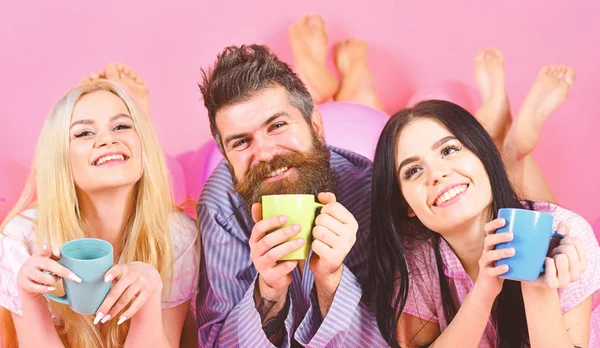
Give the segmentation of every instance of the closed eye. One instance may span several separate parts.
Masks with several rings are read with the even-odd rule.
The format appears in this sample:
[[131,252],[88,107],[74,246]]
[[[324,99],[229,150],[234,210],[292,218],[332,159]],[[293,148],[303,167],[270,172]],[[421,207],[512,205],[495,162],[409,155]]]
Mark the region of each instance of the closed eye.
[[86,137],[90,136],[94,134],[92,131],[87,130],[74,134],[75,138]]
[[116,126],[112,129],[116,131],[117,130],[123,130],[130,129],[134,128],[130,125],[124,124],[120,124]]

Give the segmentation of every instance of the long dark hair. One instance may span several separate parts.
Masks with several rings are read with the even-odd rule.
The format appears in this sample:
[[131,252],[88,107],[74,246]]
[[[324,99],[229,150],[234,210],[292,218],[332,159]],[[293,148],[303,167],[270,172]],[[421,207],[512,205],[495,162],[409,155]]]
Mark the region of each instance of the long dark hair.
[[[444,266],[439,247],[440,235],[427,228],[416,218],[408,218],[408,204],[401,193],[395,167],[397,141],[400,131],[414,119],[427,118],[439,122],[482,162],[490,181],[492,192],[492,212],[495,219],[499,208],[523,208],[509,180],[501,155],[493,141],[486,131],[470,113],[461,107],[450,102],[438,100],[422,101],[412,108],[400,110],[389,119],[381,134],[374,157],[372,187],[372,213],[371,244],[372,251],[369,268],[370,280],[366,289],[366,297],[376,313],[379,329],[390,346],[397,348],[396,327],[406,302],[409,288],[409,275],[407,261],[412,260],[411,249],[420,243],[430,243],[434,252],[439,279],[442,303],[445,316],[449,324],[458,311],[457,304],[444,272]],[[514,347],[529,346],[528,332],[520,283],[512,281],[505,280],[492,314],[496,324],[500,347]]]

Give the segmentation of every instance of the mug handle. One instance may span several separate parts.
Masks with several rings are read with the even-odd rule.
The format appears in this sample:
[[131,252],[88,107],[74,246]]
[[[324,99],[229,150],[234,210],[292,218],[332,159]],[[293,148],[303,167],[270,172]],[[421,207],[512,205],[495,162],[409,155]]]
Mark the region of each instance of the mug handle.
[[315,206],[314,205],[315,209],[323,207],[324,205],[320,203],[314,202]]
[[[70,305],[70,302],[67,297],[66,292],[65,295],[61,297],[48,293],[44,293],[44,296],[56,302],[63,304]],[[44,273],[51,274],[51,272],[47,271],[43,271]]]
[[[554,229],[552,232],[551,238],[556,238],[563,239],[565,236],[558,234]],[[540,274],[545,273],[545,264],[542,264],[540,271]]]

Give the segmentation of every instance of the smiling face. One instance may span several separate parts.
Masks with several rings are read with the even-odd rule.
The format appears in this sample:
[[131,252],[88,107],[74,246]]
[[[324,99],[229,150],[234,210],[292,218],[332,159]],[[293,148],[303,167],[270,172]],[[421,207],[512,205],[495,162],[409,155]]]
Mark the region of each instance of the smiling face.
[[310,125],[299,109],[291,105],[287,91],[280,87],[262,89],[248,100],[220,109],[216,114],[216,124],[223,143],[224,152],[238,192],[248,203],[258,202],[263,195],[289,193],[313,193],[328,189],[332,180],[329,168],[329,153],[322,142],[323,132],[320,115],[315,111]]
[[103,190],[120,187],[133,186],[138,182],[143,173],[142,158],[142,148],[140,138],[134,127],[134,123],[126,106],[120,98],[111,92],[100,90],[85,95],[76,103],[71,117],[69,153],[74,182],[78,189],[87,193],[92,193]]
[[490,181],[482,162],[451,133],[437,121],[427,118],[419,118],[412,121],[403,128],[398,137],[396,151],[396,169],[401,191],[409,206],[409,215],[416,216],[428,228],[443,235],[450,233],[489,213],[492,200]]

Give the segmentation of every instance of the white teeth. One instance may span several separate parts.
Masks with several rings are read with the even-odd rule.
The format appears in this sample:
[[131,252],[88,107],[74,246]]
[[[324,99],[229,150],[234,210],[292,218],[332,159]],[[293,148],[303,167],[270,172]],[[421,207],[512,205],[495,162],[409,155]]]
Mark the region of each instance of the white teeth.
[[275,176],[283,174],[284,172],[288,170],[288,167],[284,167],[277,170],[271,172],[267,177],[272,178],[270,177],[275,177]]
[[108,161],[115,160],[119,160],[123,161],[125,159],[123,155],[119,154],[115,155],[111,155],[102,157],[96,161],[96,166],[99,166]]
[[451,188],[447,191],[438,198],[435,202],[435,206],[442,204],[447,201],[452,199],[458,195],[466,190],[467,186],[468,185],[462,185]]

